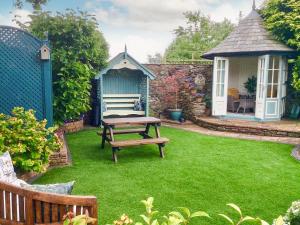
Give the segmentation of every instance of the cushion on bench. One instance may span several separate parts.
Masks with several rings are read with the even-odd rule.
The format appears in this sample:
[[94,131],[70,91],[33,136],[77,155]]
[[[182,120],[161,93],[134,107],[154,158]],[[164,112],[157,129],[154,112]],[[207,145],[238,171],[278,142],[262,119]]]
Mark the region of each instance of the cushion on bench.
[[75,182],[73,181],[71,182],[63,183],[51,184],[41,185],[35,184],[31,185],[26,183],[27,184],[21,184],[21,187],[31,190],[36,191],[52,193],[59,194],[71,194]]
[[23,187],[32,190],[46,192],[60,194],[71,194],[72,188],[73,190],[74,181],[66,183],[62,183],[45,185],[31,185],[22,180],[17,178],[9,152],[4,152],[0,157],[0,181],[2,181],[19,187]]

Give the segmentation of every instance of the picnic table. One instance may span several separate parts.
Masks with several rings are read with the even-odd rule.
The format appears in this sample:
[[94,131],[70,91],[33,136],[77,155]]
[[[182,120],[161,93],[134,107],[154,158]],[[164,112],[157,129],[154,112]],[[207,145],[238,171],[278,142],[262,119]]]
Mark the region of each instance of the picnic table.
[[[160,136],[159,128],[161,124],[161,120],[157,118],[153,117],[131,117],[129,118],[115,118],[103,119],[102,122],[104,128],[102,132],[97,133],[102,136],[102,142],[101,147],[104,148],[106,140],[112,147],[112,155],[114,162],[117,162],[117,153],[120,149],[124,147],[144,145],[153,144],[157,144],[159,149],[161,159],[164,158],[164,152],[163,148],[169,140],[166,138]],[[120,140],[120,141],[115,140],[114,135],[131,134],[135,134],[134,133],[139,134],[143,139]],[[155,130],[155,137],[149,136],[149,132],[151,125]],[[143,126],[140,128],[135,128],[132,126]],[[115,129],[120,126],[124,129]],[[123,127],[126,126],[126,128]]]

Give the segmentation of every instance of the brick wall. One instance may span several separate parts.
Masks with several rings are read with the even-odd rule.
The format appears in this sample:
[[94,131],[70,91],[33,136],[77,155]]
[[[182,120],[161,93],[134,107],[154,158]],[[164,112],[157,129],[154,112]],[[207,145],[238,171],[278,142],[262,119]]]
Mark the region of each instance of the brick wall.
[[150,81],[150,111],[154,116],[158,116],[159,113],[167,114],[167,109],[171,107],[158,92],[159,86],[169,85],[163,82],[163,78],[166,76],[172,75],[175,71],[178,72],[184,73],[184,78],[180,85],[179,99],[178,102],[179,108],[183,108],[184,117],[187,119],[191,119],[195,117],[207,114],[208,112],[206,109],[205,96],[211,98],[212,86],[212,65],[201,65],[193,64],[195,65],[181,64],[183,65],[175,64],[145,64],[145,66],[155,73],[157,79]]

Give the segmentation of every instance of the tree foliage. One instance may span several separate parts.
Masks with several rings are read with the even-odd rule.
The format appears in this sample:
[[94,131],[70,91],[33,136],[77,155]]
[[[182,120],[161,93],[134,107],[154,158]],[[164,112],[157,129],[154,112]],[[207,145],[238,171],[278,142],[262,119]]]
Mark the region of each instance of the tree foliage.
[[230,21],[226,19],[222,22],[215,22],[210,19],[210,17],[204,15],[199,11],[193,12],[189,11],[189,12],[184,13],[186,20],[186,27],[180,26],[174,30],[176,37],[167,49],[165,53],[166,60],[183,60],[200,59],[203,52],[207,51],[214,47],[227,37],[229,33],[233,30],[234,26]]
[[84,113],[90,109],[90,91],[91,87],[90,80],[94,77],[95,73],[105,66],[108,55],[108,46],[102,34],[98,29],[98,25],[95,18],[84,12],[76,12],[71,9],[66,12],[53,15],[48,12],[37,12],[30,16],[32,21],[24,28],[36,36],[42,39],[48,38],[52,51],[53,82],[54,100],[54,117],[57,122],[64,122],[72,120],[77,120]]
[[[285,43],[292,48],[297,49],[299,54],[300,48],[300,0],[269,0],[263,10],[262,9],[262,14],[264,18],[266,26],[274,35],[277,39]],[[293,69],[293,80],[292,84],[295,89],[300,90],[300,57],[299,55],[295,62],[295,65]]]
[[20,0],[15,0],[14,3],[15,7],[20,9],[23,8],[24,2],[30,3],[32,6],[34,10],[41,10],[42,5],[44,5],[49,1],[47,0],[24,0],[26,1]]

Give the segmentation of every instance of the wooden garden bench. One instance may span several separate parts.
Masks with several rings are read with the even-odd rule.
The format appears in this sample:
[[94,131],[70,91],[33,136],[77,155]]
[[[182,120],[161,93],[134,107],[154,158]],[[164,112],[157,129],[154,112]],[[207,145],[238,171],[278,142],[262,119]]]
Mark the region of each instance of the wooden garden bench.
[[141,94],[104,94],[103,96],[103,100],[105,104],[107,109],[103,112],[103,116],[111,116],[116,115],[120,116],[137,115],[145,115],[145,111],[140,111],[134,110],[134,104],[136,101],[140,101],[141,97]]
[[[102,132],[97,133],[102,136],[102,147],[103,149],[106,141],[112,146],[113,160],[117,163],[117,153],[120,149],[124,147],[144,145],[153,144],[157,144],[159,148],[160,157],[164,158],[164,152],[163,148],[169,140],[166,138],[160,137],[159,127],[161,123],[160,119],[152,117],[133,117],[129,118],[116,118],[106,119],[102,120],[102,125],[103,123],[104,128]],[[114,139],[114,135],[130,134],[132,133],[136,133],[143,137],[143,139],[125,140],[117,141]],[[142,125],[145,127],[136,129],[133,128],[129,129],[121,129],[115,130],[116,126],[121,126],[128,125],[126,126],[138,125]],[[155,127],[155,133],[156,137],[150,137],[149,132],[151,126]]]
[[2,182],[0,182],[0,224],[5,225],[11,224],[14,225],[32,225],[36,224],[43,225],[48,225],[52,224],[57,225],[62,224],[62,218],[66,213],[71,211],[76,215],[80,215],[85,214],[86,209],[89,213],[89,216],[97,219],[97,199],[93,196],[81,196],[63,195],[48,193],[33,191]]

